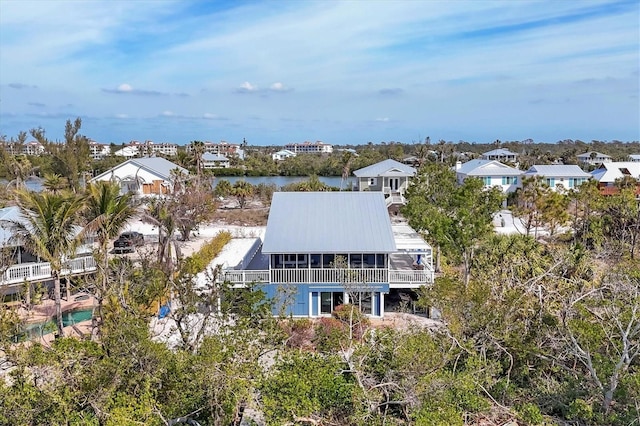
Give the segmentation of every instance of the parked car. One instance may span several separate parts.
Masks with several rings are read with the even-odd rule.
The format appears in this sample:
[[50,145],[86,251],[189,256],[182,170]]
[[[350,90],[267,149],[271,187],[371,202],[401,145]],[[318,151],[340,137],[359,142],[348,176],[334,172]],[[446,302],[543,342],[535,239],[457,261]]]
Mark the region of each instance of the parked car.
[[114,242],[113,246],[116,253],[130,252],[134,252],[136,247],[144,245],[144,237],[141,233],[133,231],[129,231],[121,234]]

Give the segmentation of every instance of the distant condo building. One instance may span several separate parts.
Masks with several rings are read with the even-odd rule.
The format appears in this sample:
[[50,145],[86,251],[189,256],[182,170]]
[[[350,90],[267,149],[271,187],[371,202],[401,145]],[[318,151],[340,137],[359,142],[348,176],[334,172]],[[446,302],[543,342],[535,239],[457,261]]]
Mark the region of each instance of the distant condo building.
[[[132,141],[127,144],[125,144],[123,148],[128,148],[127,153],[135,152],[135,155],[143,156],[151,156],[155,154],[159,154],[167,156],[173,156],[177,155],[178,149],[178,145],[173,143],[164,142],[160,143],[155,143],[152,141],[148,140],[144,142]],[[122,154],[115,153],[118,155],[122,155]],[[128,155],[123,155],[124,156],[130,156]]]
[[30,155],[35,156],[43,154],[45,150],[44,146],[38,142],[34,140],[23,144],[19,142],[11,141],[0,141],[0,144],[7,153],[11,155]]
[[292,152],[297,154],[300,153],[333,153],[333,146],[329,144],[326,144],[320,141],[312,142],[307,141],[302,143],[292,143],[284,145],[284,149]]
[[110,145],[101,144],[95,141],[91,140],[89,143],[90,155],[94,160],[98,160],[110,155],[111,153]]
[[35,156],[43,154],[45,150],[44,146],[40,143],[36,141],[32,141],[24,145],[23,150],[23,154],[28,155],[33,155]]

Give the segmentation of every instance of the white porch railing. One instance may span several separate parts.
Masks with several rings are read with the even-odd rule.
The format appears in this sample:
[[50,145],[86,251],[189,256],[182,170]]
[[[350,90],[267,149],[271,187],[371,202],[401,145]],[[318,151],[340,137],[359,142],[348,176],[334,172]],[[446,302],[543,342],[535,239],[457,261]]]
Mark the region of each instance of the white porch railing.
[[[38,263],[29,263],[10,266],[0,277],[0,285],[8,285],[21,283],[27,281],[37,281],[52,278],[51,265],[47,262],[42,262]],[[96,262],[92,255],[83,257],[75,258],[65,263],[64,267],[61,271],[62,276],[96,271]]]
[[302,284],[325,283],[339,284],[344,283],[360,283],[383,284],[388,283],[393,287],[416,287],[432,283],[434,274],[429,270],[400,270],[378,269],[328,269],[285,269],[259,270],[222,270],[222,279],[238,285],[245,285],[253,282],[272,283],[298,283]]

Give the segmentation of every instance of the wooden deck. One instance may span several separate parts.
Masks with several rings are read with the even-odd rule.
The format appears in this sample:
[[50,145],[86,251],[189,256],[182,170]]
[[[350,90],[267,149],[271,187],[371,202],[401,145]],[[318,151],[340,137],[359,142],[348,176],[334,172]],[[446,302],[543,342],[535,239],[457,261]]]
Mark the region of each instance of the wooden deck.
[[[51,266],[49,262],[40,262],[38,263],[29,263],[19,264],[8,267],[0,277],[0,287],[9,286],[26,282],[33,282],[46,281],[52,279]],[[96,260],[90,255],[72,259],[66,263],[60,275],[65,276],[76,275],[96,271]]]

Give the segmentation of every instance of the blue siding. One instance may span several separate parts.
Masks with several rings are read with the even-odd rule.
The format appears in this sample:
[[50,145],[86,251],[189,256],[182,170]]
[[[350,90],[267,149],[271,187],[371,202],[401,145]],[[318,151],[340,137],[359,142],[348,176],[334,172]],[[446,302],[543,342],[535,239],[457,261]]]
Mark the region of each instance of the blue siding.
[[[284,285],[276,284],[264,284],[259,286],[265,293],[267,298],[274,299],[273,315],[278,315],[282,313],[286,315],[303,316],[309,316],[310,310],[313,317],[319,315],[318,308],[319,293],[324,291],[331,292],[345,291],[343,285],[321,284],[288,284]],[[389,284],[371,284],[367,287],[376,292],[373,302],[373,311],[374,315],[380,315],[381,311],[379,292],[389,293]],[[312,298],[312,307],[309,306],[309,297],[310,293]],[[286,308],[283,313],[284,304],[287,304]]]

